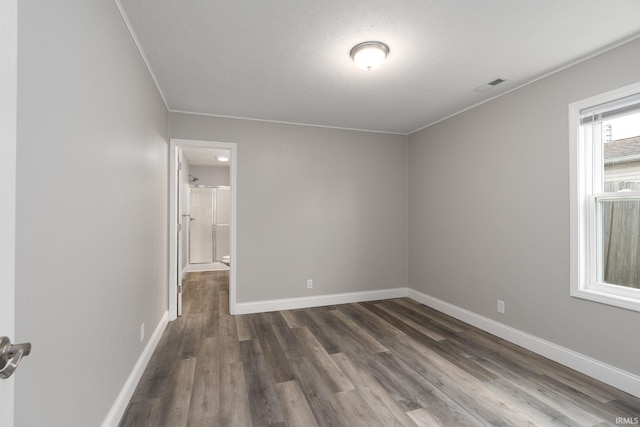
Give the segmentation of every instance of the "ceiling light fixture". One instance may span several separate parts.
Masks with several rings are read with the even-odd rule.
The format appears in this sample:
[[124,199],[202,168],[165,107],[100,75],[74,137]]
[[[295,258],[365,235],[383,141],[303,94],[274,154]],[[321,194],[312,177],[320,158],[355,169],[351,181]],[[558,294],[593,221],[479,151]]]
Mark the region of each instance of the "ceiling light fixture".
[[217,160],[221,162],[227,162],[229,161],[229,157],[227,156],[222,156],[218,155],[220,156],[216,156]]
[[389,48],[386,44],[375,41],[368,41],[359,44],[353,47],[350,52],[351,57],[358,67],[368,71],[381,65],[389,53]]

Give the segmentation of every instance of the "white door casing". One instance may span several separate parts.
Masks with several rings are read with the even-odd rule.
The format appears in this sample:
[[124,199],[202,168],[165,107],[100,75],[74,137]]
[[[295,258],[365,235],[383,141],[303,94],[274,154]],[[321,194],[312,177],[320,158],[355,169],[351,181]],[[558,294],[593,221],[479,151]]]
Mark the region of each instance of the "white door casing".
[[[177,248],[176,260],[177,266],[176,273],[178,277],[178,286],[181,286],[182,270],[182,255],[183,247],[182,247],[184,228],[184,220],[181,200],[183,196],[183,183],[183,167],[182,165],[184,158],[181,147],[176,147],[172,149],[176,154],[178,161],[178,165],[175,190],[177,195],[178,202],[176,207],[177,211],[177,219],[178,227],[176,241]],[[182,316],[182,288],[180,287],[177,292],[177,316]]]
[[[15,344],[15,220],[16,198],[17,98],[17,0],[0,0],[0,201],[0,336],[8,336]],[[0,426],[14,426],[14,377],[0,381]]]
[[229,276],[229,306],[230,314],[235,314],[236,296],[236,276],[238,261],[236,247],[237,214],[236,210],[237,188],[237,144],[232,143],[171,138],[170,142],[169,177],[169,278],[169,320],[175,320],[180,310],[178,288],[181,281],[181,272],[179,272],[178,251],[178,211],[177,207],[179,203],[177,185],[179,185],[178,176],[178,163],[179,155],[177,147],[194,147],[229,150],[231,154],[230,165],[231,208],[230,251],[231,262]]

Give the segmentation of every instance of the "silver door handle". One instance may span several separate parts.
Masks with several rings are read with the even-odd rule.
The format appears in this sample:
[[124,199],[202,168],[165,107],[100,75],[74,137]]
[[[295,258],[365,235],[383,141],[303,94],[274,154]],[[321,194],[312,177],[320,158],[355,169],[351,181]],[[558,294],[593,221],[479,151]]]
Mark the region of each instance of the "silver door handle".
[[0,337],[0,379],[6,379],[11,376],[18,366],[22,358],[29,355],[31,351],[31,344],[29,343],[17,344],[13,345],[8,337]]

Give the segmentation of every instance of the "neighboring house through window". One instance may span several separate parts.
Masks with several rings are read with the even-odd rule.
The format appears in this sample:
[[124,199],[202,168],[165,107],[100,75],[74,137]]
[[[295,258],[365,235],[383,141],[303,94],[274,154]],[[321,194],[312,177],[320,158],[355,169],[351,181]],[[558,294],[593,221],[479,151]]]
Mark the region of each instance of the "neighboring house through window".
[[569,107],[571,155],[571,295],[629,309],[640,311],[640,83],[573,103]]

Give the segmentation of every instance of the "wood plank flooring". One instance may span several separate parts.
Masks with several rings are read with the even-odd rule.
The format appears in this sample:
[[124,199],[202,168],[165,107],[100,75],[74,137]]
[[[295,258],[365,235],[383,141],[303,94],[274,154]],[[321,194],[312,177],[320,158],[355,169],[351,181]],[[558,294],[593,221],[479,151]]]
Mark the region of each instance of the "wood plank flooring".
[[240,426],[508,426],[615,426],[640,416],[640,399],[597,381],[406,298],[250,315],[232,316],[228,315],[228,276],[226,272],[190,273],[185,282],[183,317],[169,324],[140,381],[121,422],[120,426]]

